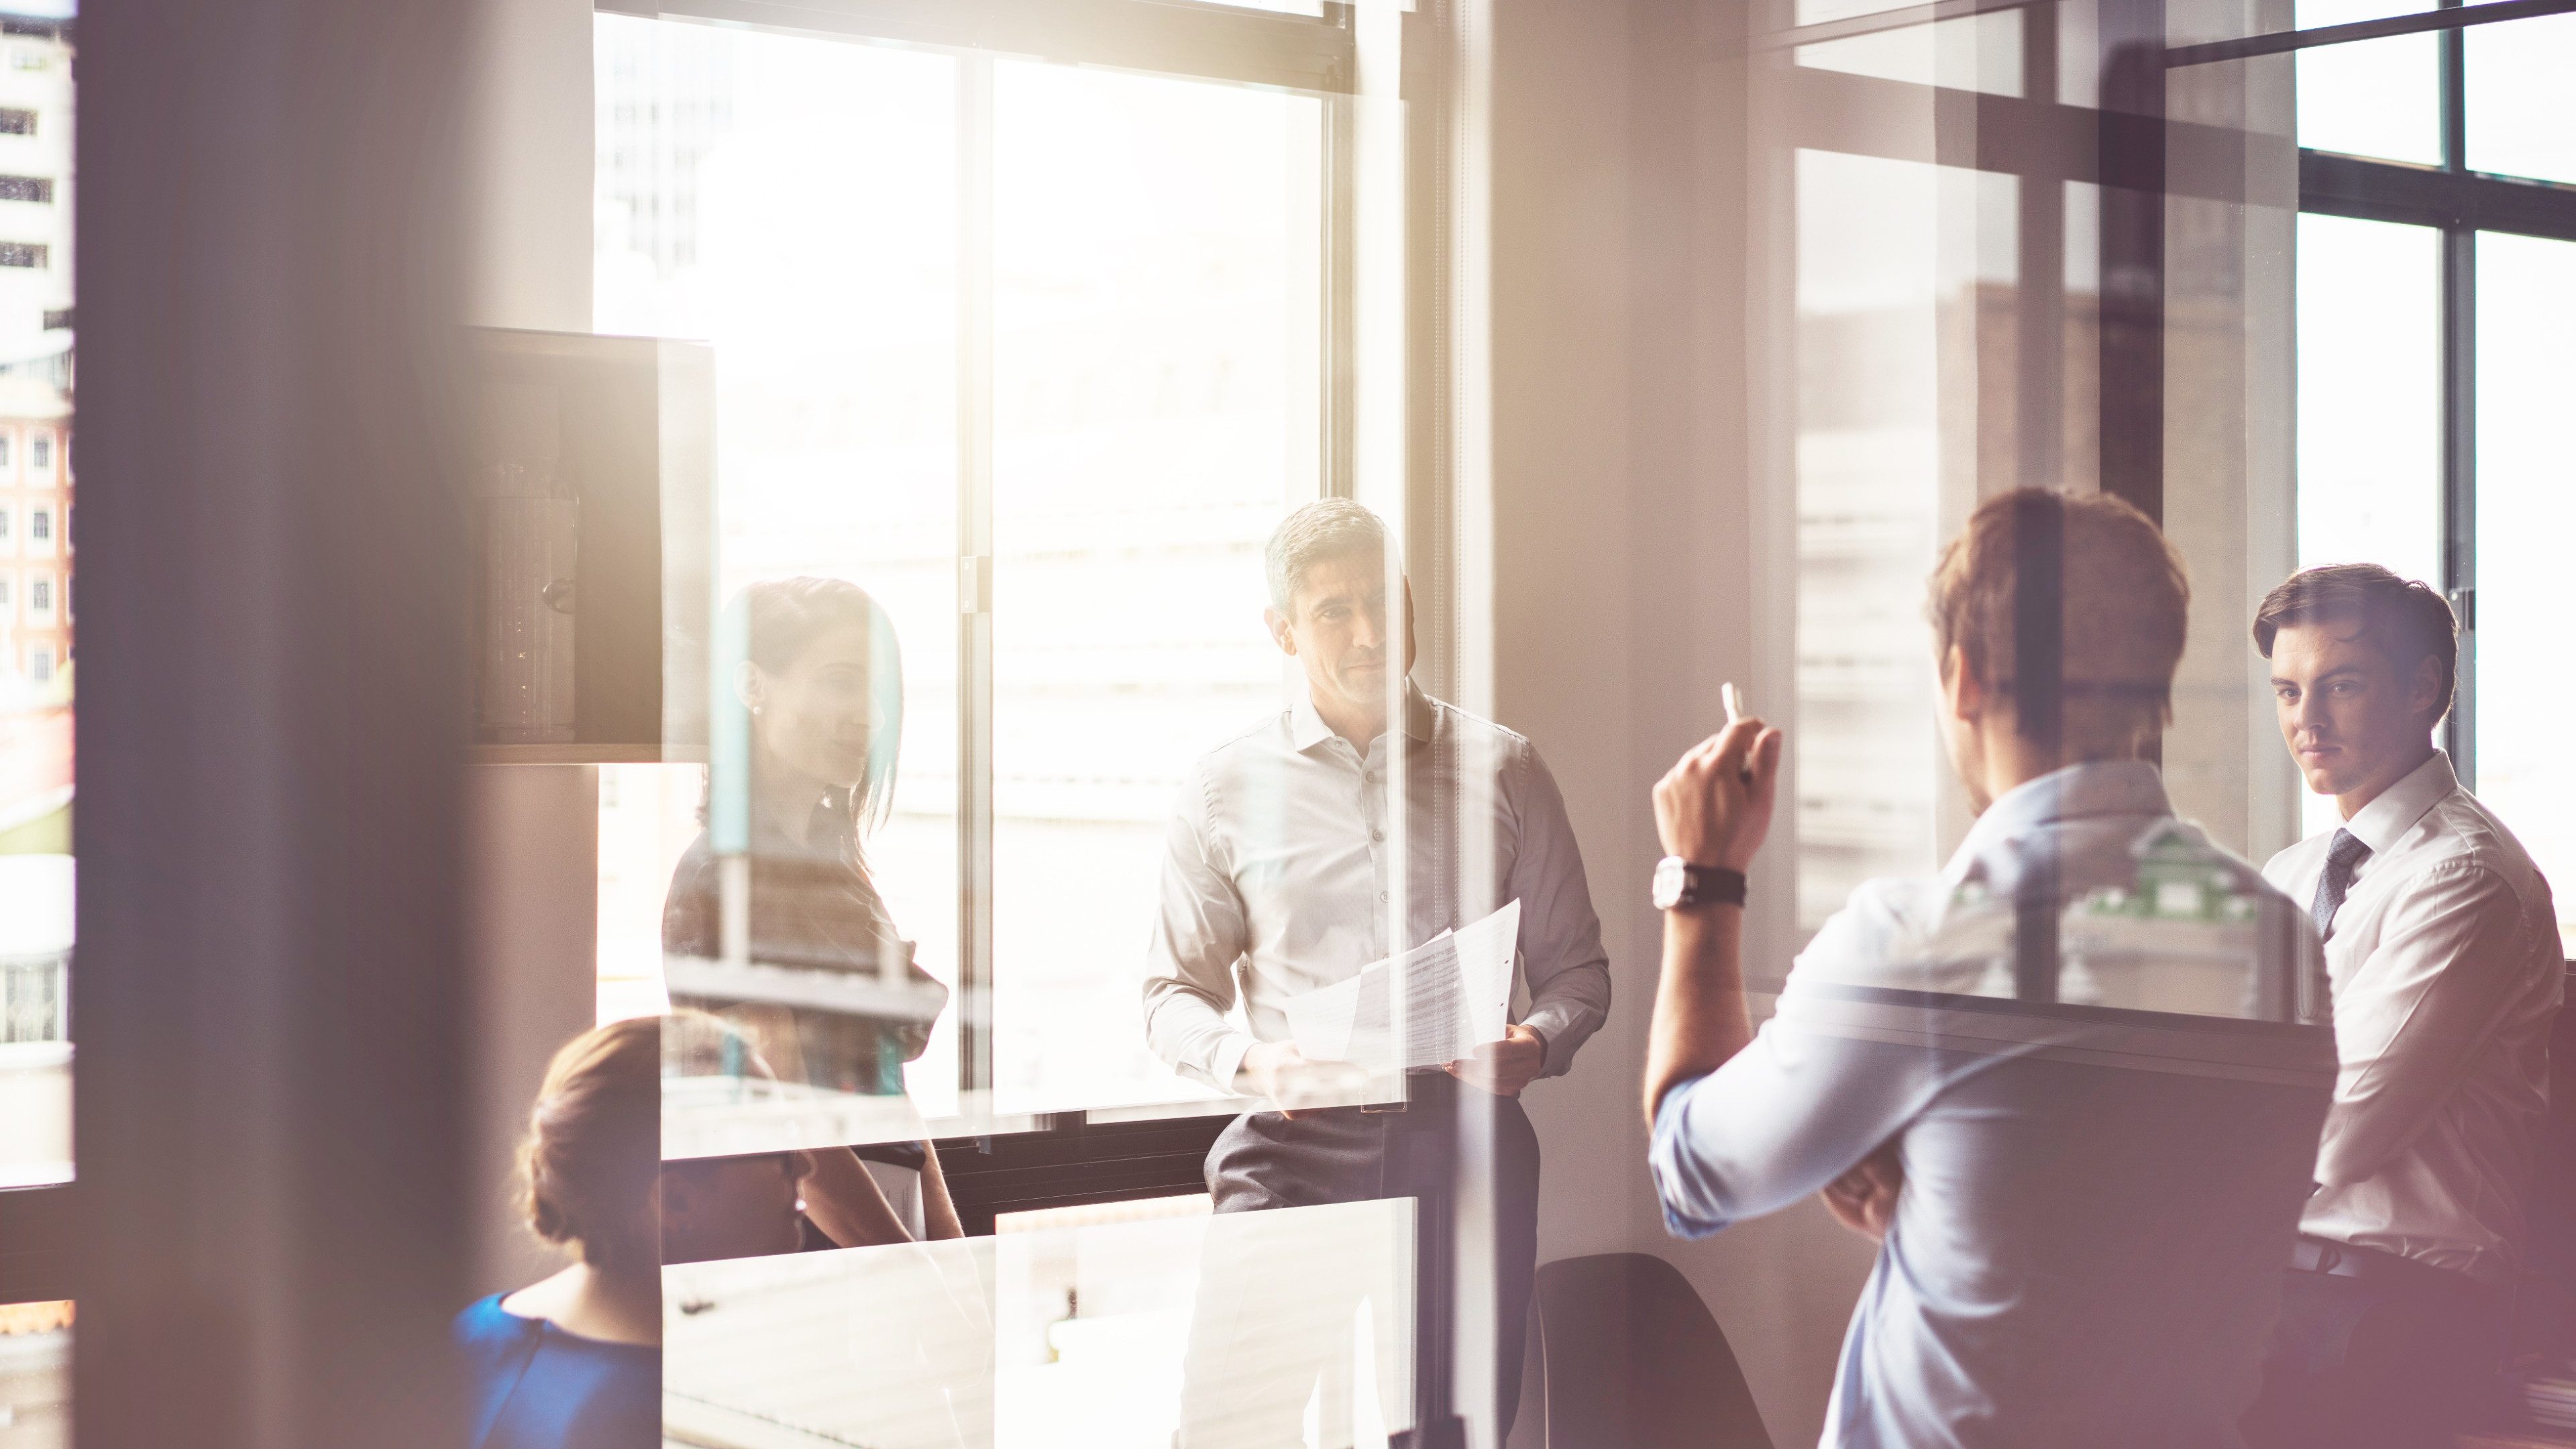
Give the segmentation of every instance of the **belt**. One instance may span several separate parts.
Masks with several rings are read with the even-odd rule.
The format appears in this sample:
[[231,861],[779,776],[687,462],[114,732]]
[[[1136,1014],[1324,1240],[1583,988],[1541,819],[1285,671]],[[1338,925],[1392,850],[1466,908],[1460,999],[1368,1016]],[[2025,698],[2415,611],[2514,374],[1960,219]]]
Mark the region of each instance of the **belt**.
[[2303,1235],[2295,1240],[2289,1266],[2295,1270],[2428,1290],[2482,1301],[2494,1297],[2494,1290],[2460,1272],[2433,1266],[2382,1250]]
[[1408,1069],[1404,1076],[1403,1096],[1385,1102],[1363,1103],[1357,1109],[1361,1114],[1374,1115],[1400,1114],[1416,1108],[1427,1110],[1454,1104],[1457,1081],[1445,1071],[1437,1068]]

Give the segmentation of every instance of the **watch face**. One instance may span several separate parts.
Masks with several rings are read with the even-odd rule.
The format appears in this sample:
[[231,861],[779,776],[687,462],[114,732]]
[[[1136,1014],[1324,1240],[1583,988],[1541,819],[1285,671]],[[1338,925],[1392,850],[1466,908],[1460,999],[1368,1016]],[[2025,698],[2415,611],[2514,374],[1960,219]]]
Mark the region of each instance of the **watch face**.
[[1682,901],[1688,882],[1684,863],[1679,857],[1666,857],[1658,862],[1652,879],[1652,902],[1657,909],[1671,909]]

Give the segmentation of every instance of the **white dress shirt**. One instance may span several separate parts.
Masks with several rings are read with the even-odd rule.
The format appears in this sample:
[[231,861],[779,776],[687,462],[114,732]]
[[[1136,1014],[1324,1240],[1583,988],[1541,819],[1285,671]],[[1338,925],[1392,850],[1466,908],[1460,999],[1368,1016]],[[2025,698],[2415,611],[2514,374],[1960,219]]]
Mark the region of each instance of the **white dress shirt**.
[[[1390,819],[1388,740],[1381,734],[1363,754],[1325,724],[1307,696],[1203,757],[1182,788],[1172,819],[1143,998],[1151,1048],[1185,1075],[1228,1092],[1252,1043],[1287,1039],[1286,999],[1344,979],[1393,952],[1388,930],[1398,888],[1404,891],[1405,950],[1518,898],[1520,963],[1531,1001],[1521,1020],[1546,1041],[1545,1075],[1560,1075],[1605,1016],[1611,992],[1607,964],[1579,853],[1557,786],[1528,740],[1408,687],[1404,721],[1406,819]],[[1237,999],[1238,965],[1249,1035],[1226,1018]],[[1396,880],[1396,849],[1408,839],[1413,868]],[[1489,850],[1491,873],[1453,868]]]
[[[2342,826],[2368,847],[2325,940],[2341,1068],[2302,1230],[2311,1235],[2395,1253],[2499,1286],[2510,1281],[2519,1257],[2535,1142],[2547,1111],[2548,1041],[2566,970],[2548,884],[2511,832],[2458,782],[2446,754],[2440,751],[2370,802]],[[2328,830],[2286,849],[2269,861],[2265,876],[2304,906],[2314,898],[2334,832]]]
[[[2335,1069],[2322,966],[2305,914],[2195,828],[2174,818],[2152,765],[2112,761],[2066,768],[2007,792],[1981,815],[1940,877],[1867,882],[1809,943],[1755,1040],[1713,1073],[1673,1088],[1660,1104],[1649,1160],[1671,1231],[1692,1238],[1802,1201],[1892,1139],[1905,1176],[1893,1219],[1847,1331],[1822,1441],[1828,1446],[2230,1446],[2253,1394]],[[2034,880],[2040,920],[2057,919],[2056,1001],[2019,996],[2019,900]]]

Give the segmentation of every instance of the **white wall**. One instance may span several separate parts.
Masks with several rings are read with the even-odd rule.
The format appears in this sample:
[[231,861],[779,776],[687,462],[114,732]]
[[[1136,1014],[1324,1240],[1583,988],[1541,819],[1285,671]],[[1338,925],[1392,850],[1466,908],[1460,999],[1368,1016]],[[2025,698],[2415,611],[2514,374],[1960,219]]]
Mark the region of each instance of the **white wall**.
[[[563,1262],[526,1232],[512,1199],[513,1154],[535,1092],[556,1046],[594,1024],[596,1012],[597,779],[592,766],[469,767],[466,867],[475,985],[469,1155],[474,1209],[471,1260],[477,1294],[522,1286]],[[587,332],[591,317],[592,9],[587,0],[485,0],[476,37],[466,181],[470,204],[464,316],[473,325]]]
[[[1779,1446],[1815,1443],[1844,1324],[1873,1254],[1811,1203],[1693,1244],[1666,1235],[1646,1177],[1638,1079],[1661,930],[1644,888],[1657,850],[1647,791],[1675,756],[1722,721],[1719,681],[1753,679],[1751,513],[1744,429],[1741,94],[1723,68],[1696,63],[1691,8],[1677,0],[1498,0],[1493,168],[1497,705],[1502,721],[1532,736],[1560,780],[1580,839],[1614,968],[1614,1012],[1572,1073],[1526,1095],[1544,1149],[1541,1260],[1614,1250],[1658,1253],[1683,1269],[1724,1327]],[[1758,867],[1751,953],[1784,949],[1785,897]]]

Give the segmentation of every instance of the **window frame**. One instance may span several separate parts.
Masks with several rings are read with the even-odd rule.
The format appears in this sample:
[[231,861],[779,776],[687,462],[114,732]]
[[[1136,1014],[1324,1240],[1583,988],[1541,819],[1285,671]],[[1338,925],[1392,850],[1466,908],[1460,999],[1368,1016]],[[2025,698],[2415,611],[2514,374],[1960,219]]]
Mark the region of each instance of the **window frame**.
[[[2439,119],[2442,165],[2437,169],[2303,148],[2300,152],[2300,212],[2427,227],[2440,233],[2442,518],[2443,588],[2460,624],[2454,704],[2445,726],[2445,744],[2464,787],[2476,789],[2477,652],[2476,243],[2479,232],[2490,231],[2576,242],[2576,185],[2475,172],[2467,164],[2467,95],[2465,25],[2576,11],[2576,0],[2531,0],[2468,6],[2445,0],[2444,9],[2411,19],[2416,30],[2438,29]],[[2327,45],[2360,36],[2318,40]]]
[[[2160,233],[2163,197],[2188,193],[2188,182],[2165,166],[2167,152],[2189,149],[2206,158],[2226,133],[2163,116],[2163,77],[2180,68],[2421,32],[2437,33],[2442,166],[2433,168],[2298,147],[2298,212],[2427,226],[2441,232],[2443,586],[2461,624],[2458,675],[2444,742],[2465,785],[2476,788],[2476,235],[2492,231],[2576,242],[2576,184],[2476,172],[2467,166],[2466,28],[2576,12],[2576,0],[2437,0],[2440,8],[2370,21],[2163,49],[2160,68],[2136,67],[2120,88],[2114,45],[2161,33],[2166,0],[2121,3],[2122,24],[2111,23],[2114,0],[2101,0],[2102,91],[2093,110],[2058,103],[2055,0],[1940,0],[1803,26],[1787,23],[1791,0],[1768,0],[1775,29],[1715,46],[1711,58],[1763,52],[2017,9],[2022,13],[2022,96],[2005,96],[1796,66],[1787,80],[1789,118],[1776,144],[1940,164],[2018,177],[2018,250],[2023,264],[2062,256],[2064,217],[2047,182],[2082,180],[2131,193],[2130,234]],[[2162,347],[2147,327],[2116,338],[2106,294],[2100,363],[2101,485],[2163,522],[2161,431],[2163,414]],[[2063,293],[2050,275],[2026,274],[2019,322],[2017,455],[2025,475],[2053,472]],[[2159,245],[2138,256],[2114,257],[2117,229],[2104,217],[2099,275],[2140,277],[2135,306],[2161,311],[2164,260]],[[1926,137],[1922,116],[1971,120]]]

